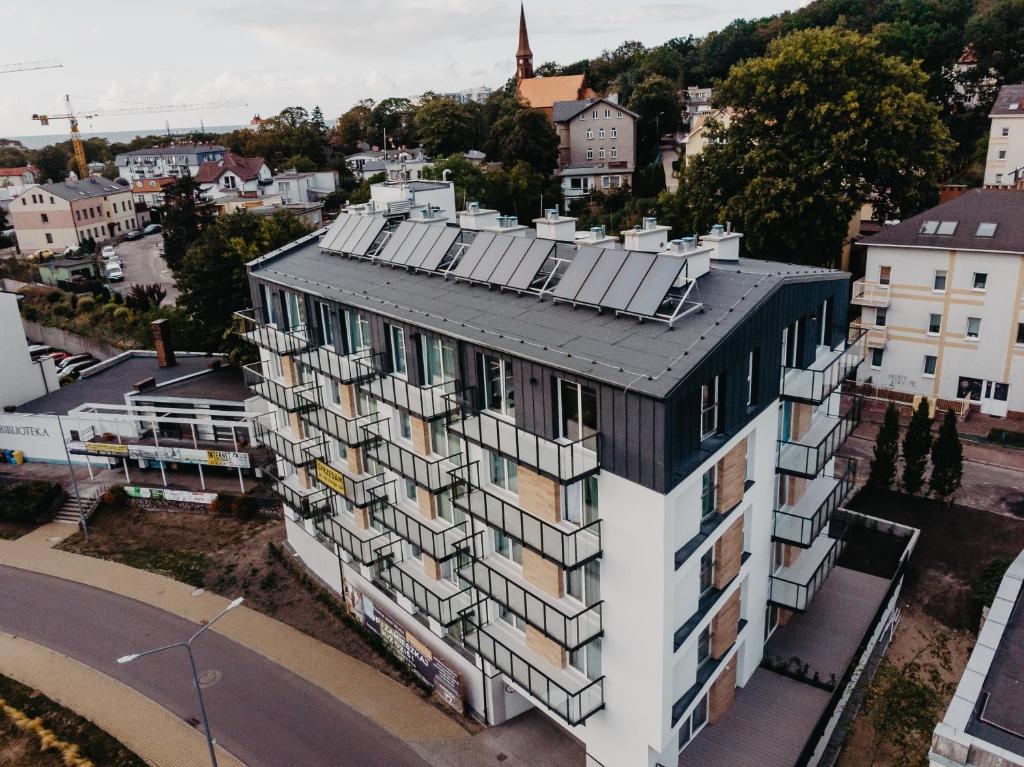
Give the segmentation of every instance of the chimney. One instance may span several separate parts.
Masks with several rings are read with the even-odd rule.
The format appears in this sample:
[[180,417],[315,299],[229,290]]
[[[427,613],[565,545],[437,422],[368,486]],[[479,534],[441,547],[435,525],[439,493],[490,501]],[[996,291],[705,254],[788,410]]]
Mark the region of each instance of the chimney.
[[168,319],[164,318],[150,322],[151,331],[157,356],[158,364],[161,368],[174,366],[176,362],[171,334],[171,331]]

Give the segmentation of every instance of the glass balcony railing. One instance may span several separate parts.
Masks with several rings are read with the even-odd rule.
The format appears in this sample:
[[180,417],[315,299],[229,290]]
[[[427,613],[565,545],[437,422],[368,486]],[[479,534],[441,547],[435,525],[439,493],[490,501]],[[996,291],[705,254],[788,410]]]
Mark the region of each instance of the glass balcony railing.
[[[811,425],[807,433],[796,439],[779,439],[777,443],[777,472],[811,479],[818,475],[859,422],[861,402],[859,398],[848,398],[846,405],[829,403],[827,410],[816,410],[812,418]],[[841,414],[832,415],[832,409],[839,410]]]
[[279,328],[275,325],[262,322],[254,308],[239,311],[233,314],[234,332],[247,341],[259,347],[280,355],[288,355],[298,353],[308,347],[307,330],[303,324],[287,330]]
[[834,513],[845,501],[854,487],[856,476],[856,463],[851,460],[846,462],[843,468],[832,475],[821,476],[808,483],[801,498],[795,504],[788,504],[775,509],[773,538],[805,548],[810,547],[813,542],[829,523]]
[[542,658],[529,650],[519,641],[494,623],[482,627],[475,624],[471,618],[465,618],[464,643],[484,658],[526,692],[570,725],[581,724],[604,706],[603,691],[603,676],[593,681],[564,669],[557,670]]
[[864,352],[863,333],[851,335],[848,340],[838,348],[823,350],[809,368],[789,367],[784,365],[780,393],[783,399],[819,404],[825,400],[851,373],[855,373],[862,361]]
[[[563,647],[572,651],[603,634],[602,601],[581,609],[574,601],[553,597],[530,585],[528,589],[520,574],[513,575],[509,569],[496,567],[486,560],[473,557],[471,546],[463,542],[459,546],[471,556],[460,562],[459,575],[465,580]],[[495,554],[491,561],[499,559]]]
[[568,569],[577,567],[601,555],[601,522],[597,520],[584,526],[575,526],[567,522],[557,525],[537,517],[483,488],[479,478],[479,464],[475,462],[455,469],[452,473],[460,482],[452,496],[454,505],[490,526],[496,528],[521,541],[530,549]]
[[456,391],[457,385],[456,381],[448,381],[433,385],[420,387],[413,384],[404,378],[387,372],[383,355],[376,353],[353,360],[355,367],[363,372],[363,379],[360,385],[361,389],[372,396],[392,406],[406,410],[423,419],[430,420],[445,415],[454,409],[455,405],[447,396]]
[[457,585],[446,579],[435,580],[427,576],[421,564],[405,561],[383,569],[380,577],[394,589],[405,596],[421,610],[444,626],[450,626],[460,620],[460,614],[473,606],[472,588],[461,583]]
[[332,408],[323,405],[320,399],[319,386],[299,391],[298,398],[309,406],[299,412],[300,419],[308,425],[343,442],[350,447],[360,447],[377,440],[377,435],[368,431],[366,427],[379,421],[384,417],[374,413],[362,416],[347,417]]
[[296,357],[297,360],[336,382],[344,384],[358,383],[374,377],[378,374],[374,369],[358,363],[359,359],[366,357],[368,353],[362,353],[351,355],[344,355],[327,346],[315,346],[300,352]]
[[462,454],[427,458],[406,447],[391,441],[389,421],[383,420],[366,426],[367,431],[377,436],[381,440],[367,448],[367,452],[376,460],[394,472],[433,492],[437,492],[452,485],[456,480],[451,471],[462,464]]
[[816,593],[824,583],[829,574],[835,566],[844,546],[841,540],[822,533],[814,542],[811,547],[802,551],[796,561],[790,566],[782,568],[770,576],[769,603],[800,612],[805,611]]
[[382,473],[358,475],[350,471],[347,465],[326,457],[328,447],[324,444],[317,452],[310,467],[311,472],[329,491],[359,507],[366,507],[378,499],[378,494],[389,482]]
[[277,474],[275,469],[268,468],[264,470],[264,476],[268,489],[297,514],[304,519],[309,519],[323,513],[328,506],[328,495],[326,489],[319,487],[302,488],[295,475],[288,477],[282,477]]
[[[470,531],[468,523],[464,521],[457,525],[451,525],[442,519],[428,520],[417,512],[407,510],[390,500],[383,500],[379,503],[374,503],[372,513],[379,526],[390,530],[408,542],[416,546],[436,561],[444,561],[459,553],[458,544],[465,540]],[[377,490],[378,495],[387,491]]]
[[571,482],[597,472],[600,468],[599,447],[599,434],[593,434],[574,441],[546,439],[523,429],[510,420],[487,410],[481,410],[476,407],[474,389],[449,394],[449,399],[458,405],[449,421],[449,430],[473,443],[501,454],[563,483]]
[[314,450],[323,444],[323,439],[319,437],[297,438],[291,434],[291,430],[273,427],[257,418],[253,422],[253,431],[258,441],[267,447],[276,455],[296,467],[307,466],[315,460]]
[[316,385],[312,383],[300,384],[289,386],[277,380],[271,375],[268,363],[264,362],[256,362],[242,367],[244,383],[256,394],[290,413],[312,408],[315,404],[306,399],[299,396],[299,392],[310,392]]
[[382,532],[371,528],[363,530],[356,527],[355,522],[347,512],[337,512],[332,515],[322,515],[314,519],[314,524],[318,532],[334,543],[362,565],[371,566],[388,558],[399,559],[401,552],[401,542],[389,531]]

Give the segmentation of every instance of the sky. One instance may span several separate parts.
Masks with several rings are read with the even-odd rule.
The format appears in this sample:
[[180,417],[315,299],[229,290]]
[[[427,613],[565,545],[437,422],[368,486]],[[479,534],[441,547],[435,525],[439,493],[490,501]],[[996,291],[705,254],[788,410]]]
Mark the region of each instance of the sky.
[[[127,5],[50,0],[40,3],[0,3],[0,28],[18,32],[6,35],[0,64],[56,58],[63,68],[0,74],[0,137],[68,133],[67,120],[42,127],[30,118],[33,113],[64,114],[63,94],[71,94],[75,112],[149,105],[241,101],[243,106],[161,114],[110,115],[80,120],[82,132],[117,131],[162,127],[166,119],[174,127],[244,124],[255,114],[271,115],[288,105],[320,106],[329,121],[363,98],[416,95],[426,90],[451,91],[483,84],[498,88],[514,73],[519,0],[389,0],[388,4],[333,0],[176,0],[172,4],[145,0]],[[535,65],[551,60],[567,63],[596,55],[629,39],[652,46],[676,36],[702,35],[738,18],[759,17],[805,4],[796,0],[526,0],[526,14]]]

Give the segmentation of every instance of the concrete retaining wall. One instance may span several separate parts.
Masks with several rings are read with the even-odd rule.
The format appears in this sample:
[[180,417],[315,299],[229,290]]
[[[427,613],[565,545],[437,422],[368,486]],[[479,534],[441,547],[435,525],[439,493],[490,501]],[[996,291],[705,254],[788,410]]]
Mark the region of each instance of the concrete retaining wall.
[[42,325],[36,322],[22,319],[27,337],[34,341],[67,351],[72,354],[91,354],[98,359],[108,359],[124,352],[124,350],[105,344],[86,339],[72,332],[59,328]]

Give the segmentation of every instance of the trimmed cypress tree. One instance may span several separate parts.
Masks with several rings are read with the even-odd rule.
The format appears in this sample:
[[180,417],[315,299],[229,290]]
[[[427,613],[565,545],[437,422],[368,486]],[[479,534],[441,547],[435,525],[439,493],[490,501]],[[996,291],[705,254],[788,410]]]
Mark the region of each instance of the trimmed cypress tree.
[[929,404],[927,398],[922,397],[918,406],[913,413],[906,433],[903,440],[903,454],[904,466],[902,478],[904,491],[914,496],[920,491],[924,483],[924,474],[932,443],[931,426],[932,421],[929,415]]
[[870,464],[870,473],[867,481],[870,486],[888,489],[892,486],[896,473],[899,448],[899,435],[900,431],[898,410],[894,403],[890,402],[887,406],[882,424],[877,434],[874,449],[874,454]]
[[960,487],[963,473],[963,448],[958,436],[955,414],[951,410],[947,410],[935,441],[931,448],[932,473],[930,479],[930,489],[944,504],[949,505],[953,496]]

